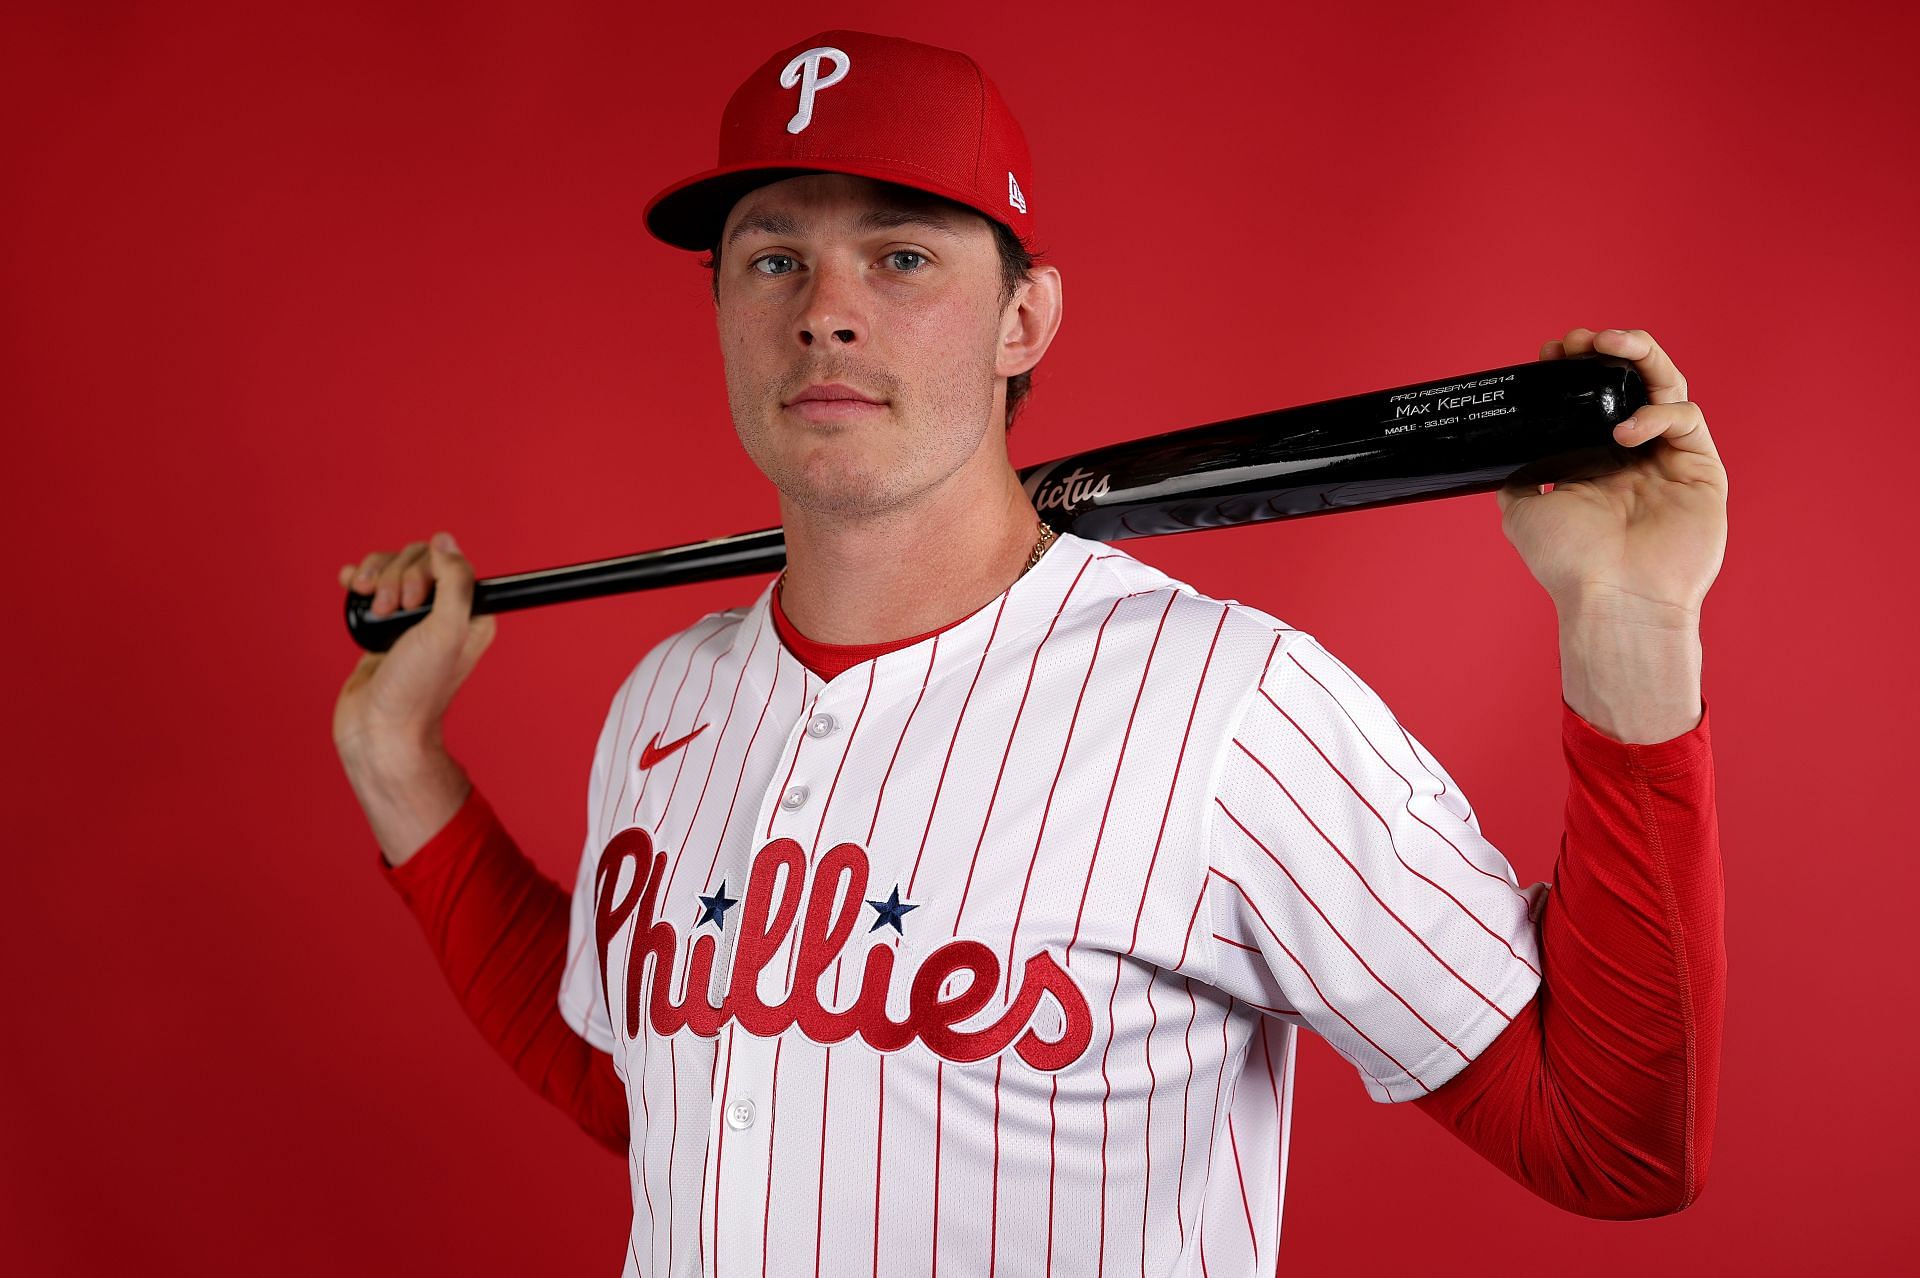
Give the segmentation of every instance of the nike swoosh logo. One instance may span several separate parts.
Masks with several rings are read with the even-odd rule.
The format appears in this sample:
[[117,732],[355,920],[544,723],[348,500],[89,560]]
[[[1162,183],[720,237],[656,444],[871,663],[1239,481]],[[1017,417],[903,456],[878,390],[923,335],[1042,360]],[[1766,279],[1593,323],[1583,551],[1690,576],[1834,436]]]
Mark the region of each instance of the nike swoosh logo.
[[663,746],[660,743],[660,736],[657,732],[642,751],[638,766],[642,770],[648,770],[664,759],[687,745],[705,730],[708,724],[702,724],[692,732]]

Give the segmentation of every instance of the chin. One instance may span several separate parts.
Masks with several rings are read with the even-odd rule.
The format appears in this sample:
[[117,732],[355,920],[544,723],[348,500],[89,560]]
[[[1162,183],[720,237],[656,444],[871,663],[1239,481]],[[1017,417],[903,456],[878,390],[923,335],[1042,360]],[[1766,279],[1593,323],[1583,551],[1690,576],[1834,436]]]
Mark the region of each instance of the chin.
[[785,499],[798,507],[823,514],[856,515],[883,511],[899,503],[911,489],[898,472],[877,472],[863,468],[815,465],[782,477],[770,477]]

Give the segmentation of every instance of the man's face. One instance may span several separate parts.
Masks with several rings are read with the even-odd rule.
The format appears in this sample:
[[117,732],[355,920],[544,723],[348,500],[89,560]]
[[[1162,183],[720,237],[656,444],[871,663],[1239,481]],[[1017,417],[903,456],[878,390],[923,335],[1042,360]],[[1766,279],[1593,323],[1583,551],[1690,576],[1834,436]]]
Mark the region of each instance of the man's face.
[[[817,173],[788,179],[754,189],[734,204],[722,233],[717,282],[717,316],[731,415],[748,455],[789,501],[812,510],[850,515],[896,508],[946,480],[978,453],[999,415],[1005,385],[995,367],[1001,317],[999,260],[992,228],[984,217],[944,201],[861,177]],[[840,382],[879,404],[793,402],[808,386]]]

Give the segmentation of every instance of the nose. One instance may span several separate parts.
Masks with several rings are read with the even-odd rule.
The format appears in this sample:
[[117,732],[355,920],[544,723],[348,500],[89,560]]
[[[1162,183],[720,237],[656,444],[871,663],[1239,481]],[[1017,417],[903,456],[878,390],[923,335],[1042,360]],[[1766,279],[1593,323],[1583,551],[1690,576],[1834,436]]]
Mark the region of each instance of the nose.
[[798,335],[799,343],[805,348],[823,342],[829,345],[850,346],[864,339],[868,321],[859,267],[822,258],[814,267],[802,298]]

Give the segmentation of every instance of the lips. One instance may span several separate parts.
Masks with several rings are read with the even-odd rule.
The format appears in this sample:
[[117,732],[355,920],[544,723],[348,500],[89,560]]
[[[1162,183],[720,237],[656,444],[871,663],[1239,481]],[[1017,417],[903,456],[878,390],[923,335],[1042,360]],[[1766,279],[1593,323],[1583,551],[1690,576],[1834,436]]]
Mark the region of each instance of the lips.
[[787,403],[789,407],[802,403],[815,401],[864,403],[877,405],[883,402],[853,387],[839,383],[810,385]]

